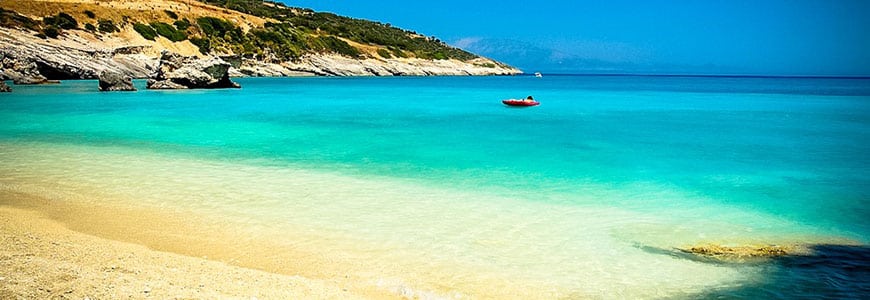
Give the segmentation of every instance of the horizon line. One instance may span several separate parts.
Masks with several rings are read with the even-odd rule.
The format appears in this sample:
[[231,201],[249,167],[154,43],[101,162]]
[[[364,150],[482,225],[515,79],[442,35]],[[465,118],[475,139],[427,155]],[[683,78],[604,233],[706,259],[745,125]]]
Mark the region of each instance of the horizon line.
[[[782,78],[805,79],[870,79],[870,75],[857,75],[853,76],[849,75],[763,75],[741,74],[676,74],[638,73],[576,73],[564,72],[550,73],[538,72],[545,75],[552,76],[593,76],[630,77],[695,77],[718,78]],[[524,72],[519,76],[534,76],[536,72]]]

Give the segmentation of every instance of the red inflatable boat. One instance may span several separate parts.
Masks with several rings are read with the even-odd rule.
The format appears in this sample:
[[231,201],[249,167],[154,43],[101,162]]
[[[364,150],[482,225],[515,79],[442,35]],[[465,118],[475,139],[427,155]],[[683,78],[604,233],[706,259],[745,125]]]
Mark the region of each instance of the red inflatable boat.
[[502,101],[505,105],[512,106],[523,106],[521,107],[536,106],[540,104],[540,103],[536,101],[531,101],[519,99],[508,99]]

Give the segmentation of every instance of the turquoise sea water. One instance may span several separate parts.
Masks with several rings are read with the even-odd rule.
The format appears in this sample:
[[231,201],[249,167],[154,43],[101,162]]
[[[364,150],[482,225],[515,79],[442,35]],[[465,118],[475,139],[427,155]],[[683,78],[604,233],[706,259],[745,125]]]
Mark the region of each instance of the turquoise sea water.
[[[595,76],[510,77],[354,78],[240,78],[241,90],[175,91],[141,91],[133,93],[98,93],[96,81],[68,81],[56,86],[13,86],[15,93],[0,96],[0,166],[5,184],[69,182],[157,203],[217,212],[278,228],[303,227],[341,233],[374,243],[396,244],[405,257],[424,257],[445,265],[461,265],[496,274],[518,274],[568,292],[551,294],[596,297],[784,297],[822,295],[859,298],[868,296],[868,242],[870,225],[870,79]],[[825,246],[805,261],[775,261],[760,265],[723,265],[687,260],[665,250],[701,243],[832,243],[845,240],[858,247]],[[533,108],[508,108],[499,100],[532,95],[543,104]],[[133,167],[155,178],[146,183],[134,178]],[[464,244],[472,239],[487,247]],[[177,160],[176,168],[160,164]],[[649,274],[656,267],[665,273]]]

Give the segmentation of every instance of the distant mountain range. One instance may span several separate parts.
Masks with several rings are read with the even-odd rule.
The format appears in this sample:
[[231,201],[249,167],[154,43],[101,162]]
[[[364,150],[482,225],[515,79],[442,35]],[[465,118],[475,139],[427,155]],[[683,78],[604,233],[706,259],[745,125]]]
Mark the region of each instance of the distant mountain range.
[[596,49],[596,53],[590,53],[581,49],[559,49],[552,47],[538,45],[528,42],[506,39],[472,38],[464,38],[450,44],[454,46],[476,54],[497,60],[518,68],[527,73],[541,72],[546,73],[577,74],[688,74],[692,75],[703,74],[735,74],[734,70],[714,65],[704,65],[700,66],[665,64],[643,64],[626,61],[614,61],[592,58],[596,55],[602,56],[607,50]]
[[453,45],[462,49],[512,65],[528,73],[536,72],[569,73],[581,71],[586,72],[597,72],[606,73],[624,69],[631,66],[599,60],[584,58],[577,55],[563,52],[556,49],[550,49],[534,45],[530,43],[515,40],[499,39],[466,38],[453,43]]

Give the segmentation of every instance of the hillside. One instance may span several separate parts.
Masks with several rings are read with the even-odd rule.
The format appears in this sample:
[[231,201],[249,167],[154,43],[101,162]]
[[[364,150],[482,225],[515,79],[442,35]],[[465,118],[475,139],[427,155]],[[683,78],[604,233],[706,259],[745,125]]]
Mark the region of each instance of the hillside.
[[[16,74],[38,71],[50,79],[92,78],[103,69],[118,70],[136,77],[145,77],[161,51],[167,50],[190,56],[220,56],[234,64],[234,74],[238,76],[343,75],[468,75],[517,74],[519,70],[448,45],[433,37],[428,37],[384,24],[298,8],[287,7],[282,4],[257,0],[122,0],[114,1],[92,0],[33,0],[29,1],[0,1],[0,52],[4,59],[5,77],[10,78],[10,60],[33,62],[30,72],[17,65]],[[89,61],[82,61],[85,57],[96,58]]]

